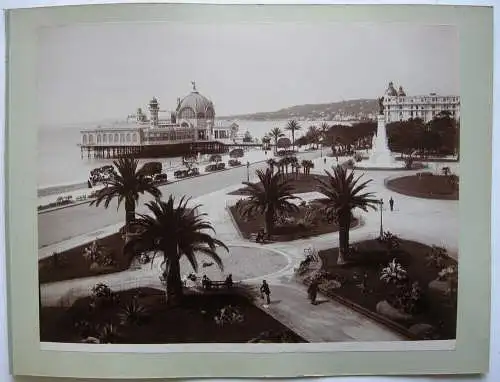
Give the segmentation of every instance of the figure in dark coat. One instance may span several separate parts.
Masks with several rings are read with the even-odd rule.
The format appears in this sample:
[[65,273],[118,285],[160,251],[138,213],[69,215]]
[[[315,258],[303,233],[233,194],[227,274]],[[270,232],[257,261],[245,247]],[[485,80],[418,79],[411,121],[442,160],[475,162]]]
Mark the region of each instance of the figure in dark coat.
[[264,300],[265,297],[266,299],[267,304],[270,304],[270,296],[271,292],[269,286],[266,281],[267,280],[263,280],[262,284],[260,288],[261,296]]
[[392,197],[391,197],[389,201],[390,209],[392,212],[394,208],[394,201]]
[[308,296],[311,302],[311,304],[315,305],[316,303],[317,294],[318,290],[319,284],[318,280],[313,280],[309,287],[307,291],[308,292]]

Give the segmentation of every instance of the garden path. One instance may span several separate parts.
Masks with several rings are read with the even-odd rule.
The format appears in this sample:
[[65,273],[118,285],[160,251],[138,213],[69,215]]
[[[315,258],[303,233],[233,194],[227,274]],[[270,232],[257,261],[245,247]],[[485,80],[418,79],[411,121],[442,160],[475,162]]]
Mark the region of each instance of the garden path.
[[[227,210],[227,206],[235,202],[241,196],[230,196],[226,194],[242,186],[236,185],[191,200],[194,204],[202,204],[201,211],[207,213],[216,230],[218,238],[230,245],[236,246],[241,245],[267,248],[272,251],[281,253],[288,259],[288,265],[272,274],[260,275],[244,280],[249,283],[259,284],[265,278],[271,286],[273,303],[267,308],[269,313],[282,321],[311,341],[381,341],[401,339],[398,334],[335,302],[331,301],[312,306],[307,299],[306,287],[293,281],[293,270],[304,258],[304,249],[313,246],[317,251],[338,246],[338,233],[332,233],[286,243],[273,243],[262,246],[243,240],[233,223]],[[458,243],[458,201],[421,199],[392,193],[384,187],[384,180],[390,176],[407,175],[409,171],[365,171],[367,179],[374,179],[368,189],[386,201],[392,196],[395,201],[395,211],[390,211],[385,206],[382,212],[384,230],[388,230],[403,238],[442,246],[448,249],[451,256],[457,259]],[[91,278],[71,280],[55,283],[41,285],[42,305],[52,305],[67,304],[72,300],[88,294],[92,286],[99,282],[104,282],[114,290],[120,290],[138,287],[161,287],[156,269],[147,266],[137,270],[133,270]],[[363,224],[351,231],[351,242],[355,242],[378,237],[380,225],[380,213],[375,211],[357,213]],[[335,158],[327,158],[326,166],[321,157],[315,160],[315,173],[323,173],[324,168],[329,169],[335,162]],[[78,244],[76,238],[69,243],[62,243],[44,248],[45,255]],[[247,261],[242,260],[241,266],[250,269],[255,263],[255,258]],[[116,226],[99,231],[103,235],[116,232]],[[91,235],[84,235],[80,240],[79,244],[87,243]],[[302,196],[307,200],[318,196],[314,192]]]

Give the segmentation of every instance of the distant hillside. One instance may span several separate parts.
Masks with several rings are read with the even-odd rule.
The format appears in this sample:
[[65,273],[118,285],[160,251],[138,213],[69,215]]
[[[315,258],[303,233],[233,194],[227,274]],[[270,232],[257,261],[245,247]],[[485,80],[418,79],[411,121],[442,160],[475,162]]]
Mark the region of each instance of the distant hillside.
[[308,120],[333,120],[341,118],[346,118],[363,119],[372,117],[377,113],[378,107],[378,101],[375,99],[357,99],[325,104],[315,104],[299,105],[271,112],[263,112],[248,114],[219,117],[221,119],[252,120],[258,121],[291,119]]

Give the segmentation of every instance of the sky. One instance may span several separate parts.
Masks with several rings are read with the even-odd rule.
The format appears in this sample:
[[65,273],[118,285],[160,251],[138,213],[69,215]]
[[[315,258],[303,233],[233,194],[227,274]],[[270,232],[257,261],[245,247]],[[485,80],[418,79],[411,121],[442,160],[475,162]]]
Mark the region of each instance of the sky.
[[161,109],[174,110],[177,98],[186,96],[192,89],[191,81],[195,81],[198,91],[213,101],[217,116],[276,110],[294,105],[333,102],[352,99],[381,97],[389,81],[403,86],[408,95],[435,93],[446,95],[459,95],[459,49],[457,31],[453,26],[406,24],[273,23],[223,24],[195,24],[163,22],[159,23],[116,23],[61,26],[41,29],[38,36],[37,89],[39,119],[43,128],[111,119],[124,119],[139,107],[146,108],[148,102],[154,95],[159,99]]

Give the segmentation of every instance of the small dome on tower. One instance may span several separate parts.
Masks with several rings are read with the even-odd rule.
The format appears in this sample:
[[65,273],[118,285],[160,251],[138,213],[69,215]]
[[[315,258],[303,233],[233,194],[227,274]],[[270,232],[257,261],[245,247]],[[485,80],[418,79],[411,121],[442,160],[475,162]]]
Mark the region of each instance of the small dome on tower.
[[390,96],[397,96],[398,94],[395,88],[394,87],[393,82],[391,81],[388,86],[387,91],[386,89],[385,95]]
[[397,95],[400,96],[406,96],[406,94],[403,89],[401,85],[398,90],[398,91]]

